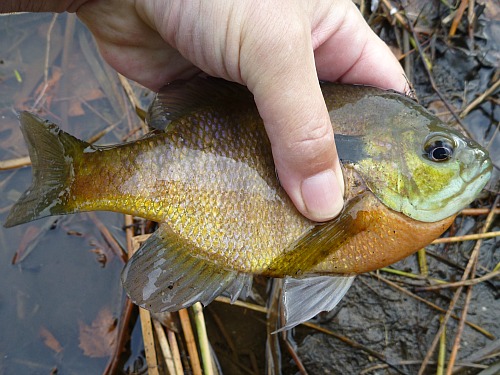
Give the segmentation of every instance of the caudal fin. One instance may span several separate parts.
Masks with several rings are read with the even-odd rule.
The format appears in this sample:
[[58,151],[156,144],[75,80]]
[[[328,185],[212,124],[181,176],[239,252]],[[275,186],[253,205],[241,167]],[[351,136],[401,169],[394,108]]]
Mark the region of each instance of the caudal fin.
[[28,112],[21,112],[19,116],[22,132],[26,142],[31,160],[33,177],[31,187],[23,193],[20,199],[13,206],[3,227],[10,227],[44,217],[52,215],[65,214],[73,212],[66,207],[71,185],[74,179],[74,168],[73,161],[75,156],[82,153],[84,149],[90,145],[62,131],[54,124]]

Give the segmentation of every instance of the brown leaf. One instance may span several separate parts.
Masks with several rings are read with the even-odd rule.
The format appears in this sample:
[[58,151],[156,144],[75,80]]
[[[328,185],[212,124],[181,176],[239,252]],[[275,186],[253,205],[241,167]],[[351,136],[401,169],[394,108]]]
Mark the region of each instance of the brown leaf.
[[39,333],[44,342],[44,344],[52,350],[57,353],[60,353],[63,349],[61,345],[58,341],[48,329],[42,326],[41,327]]
[[79,346],[83,351],[85,355],[93,358],[104,357],[108,357],[114,352],[114,348],[116,344],[116,320],[108,308],[105,307],[100,311],[95,319],[90,326],[89,326],[79,320],[80,338],[80,342]]

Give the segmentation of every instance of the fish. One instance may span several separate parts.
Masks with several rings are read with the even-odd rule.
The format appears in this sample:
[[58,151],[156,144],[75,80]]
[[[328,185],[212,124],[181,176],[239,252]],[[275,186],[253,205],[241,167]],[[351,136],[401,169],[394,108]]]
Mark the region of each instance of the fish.
[[51,122],[26,111],[19,114],[22,133],[27,143],[33,170],[32,185],[13,206],[4,225],[10,227],[47,216],[99,210],[120,212],[159,222],[159,227],[126,264],[121,275],[123,286],[134,303],[153,312],[175,311],[198,302],[207,305],[220,295],[227,295],[233,302],[250,294],[253,274],[284,279],[281,306],[283,321],[281,329],[289,329],[313,317],[319,312],[332,310],[344,296],[356,275],[390,265],[425,247],[448,228],[459,211],[473,201],[490,178],[492,166],[488,153],[481,146],[445,124],[413,100],[401,94],[373,87],[320,82],[330,116],[345,182],[344,208],[338,217],[325,223],[313,222],[299,213],[281,186],[275,170],[270,142],[251,93],[243,86],[216,78],[199,76],[187,81],[175,81],[160,90],[148,111],[148,124],[154,130],[139,140],[112,146],[98,146],[76,139]]

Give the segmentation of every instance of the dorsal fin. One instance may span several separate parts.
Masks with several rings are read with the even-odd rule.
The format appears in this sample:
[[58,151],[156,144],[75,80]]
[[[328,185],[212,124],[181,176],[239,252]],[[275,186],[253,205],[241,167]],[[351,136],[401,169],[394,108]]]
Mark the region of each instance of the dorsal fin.
[[200,75],[188,80],[181,80],[175,81],[161,88],[151,105],[148,111],[147,122],[150,127],[161,130],[165,130],[170,123],[182,117],[201,109],[210,107],[218,111],[234,110],[237,106],[255,106],[253,96],[246,87],[236,83],[217,78]]

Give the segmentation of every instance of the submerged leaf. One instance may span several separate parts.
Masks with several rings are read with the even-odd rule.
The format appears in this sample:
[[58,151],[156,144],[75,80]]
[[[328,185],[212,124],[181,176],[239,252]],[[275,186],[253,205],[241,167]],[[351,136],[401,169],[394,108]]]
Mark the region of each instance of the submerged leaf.
[[100,311],[95,319],[90,326],[80,321],[79,320],[80,342],[79,346],[83,351],[86,356],[94,358],[104,357],[108,357],[114,352],[114,348],[116,344],[116,319],[112,314],[109,308],[105,307]]
[[59,342],[49,330],[43,326],[41,326],[39,333],[44,342],[45,345],[55,352],[58,353],[62,352],[63,348]]

